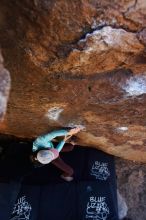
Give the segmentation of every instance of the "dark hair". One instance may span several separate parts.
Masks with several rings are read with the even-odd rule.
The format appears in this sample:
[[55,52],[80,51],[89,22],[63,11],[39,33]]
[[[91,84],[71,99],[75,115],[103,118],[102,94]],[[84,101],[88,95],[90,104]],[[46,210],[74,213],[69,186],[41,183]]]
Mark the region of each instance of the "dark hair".
[[36,150],[38,151],[32,152],[31,156],[30,154],[30,159],[32,163],[35,168],[44,166],[44,164],[42,164],[37,160],[35,159],[37,155],[37,153],[41,150]]

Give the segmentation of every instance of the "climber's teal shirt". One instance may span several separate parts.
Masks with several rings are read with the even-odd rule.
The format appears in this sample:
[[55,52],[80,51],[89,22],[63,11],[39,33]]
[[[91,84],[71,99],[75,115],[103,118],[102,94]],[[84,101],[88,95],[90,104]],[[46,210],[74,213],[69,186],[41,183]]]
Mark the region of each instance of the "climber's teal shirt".
[[[54,146],[52,142],[50,141],[56,137],[63,136],[67,135],[68,131],[66,130],[56,130],[58,131],[54,131],[44,135],[40,136],[33,142],[33,146],[32,151],[34,152],[38,150],[52,148],[54,148]],[[55,148],[60,152],[62,149],[65,143],[65,141],[61,140],[63,141],[60,141],[58,145]]]

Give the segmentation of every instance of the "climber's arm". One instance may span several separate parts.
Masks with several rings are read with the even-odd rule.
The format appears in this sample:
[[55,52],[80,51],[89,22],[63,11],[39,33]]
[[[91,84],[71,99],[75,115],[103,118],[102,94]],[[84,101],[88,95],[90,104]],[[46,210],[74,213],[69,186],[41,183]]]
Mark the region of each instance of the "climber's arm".
[[70,129],[67,133],[62,141],[57,145],[56,149],[60,152],[62,149],[66,141],[73,135],[77,133],[82,129],[78,128],[72,128],[74,129]]
[[[51,148],[51,140],[55,138],[56,137],[63,136],[67,135],[68,131],[66,130],[55,130],[57,131],[53,131],[47,134],[39,136],[33,143],[33,147],[32,151],[34,152],[38,150],[40,149],[38,148],[43,148],[41,147],[48,148],[49,146],[48,147],[50,141],[50,146]],[[61,145],[60,148],[62,145],[61,143]]]
[[65,141],[63,140],[61,141],[60,141],[58,145],[57,144],[56,149],[60,152],[62,149],[65,143]]
[[51,132],[45,135],[44,138],[48,141],[50,141],[56,137],[63,136],[67,135],[68,131],[66,130],[57,130],[52,132]]

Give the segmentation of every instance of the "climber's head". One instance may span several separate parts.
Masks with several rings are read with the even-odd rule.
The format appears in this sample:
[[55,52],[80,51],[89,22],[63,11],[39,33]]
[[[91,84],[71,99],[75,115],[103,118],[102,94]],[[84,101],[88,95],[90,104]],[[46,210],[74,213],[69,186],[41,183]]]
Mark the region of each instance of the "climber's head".
[[59,154],[58,150],[54,149],[50,149],[46,150],[41,150],[37,153],[36,158],[39,163],[43,164],[47,164],[56,159],[59,155]]

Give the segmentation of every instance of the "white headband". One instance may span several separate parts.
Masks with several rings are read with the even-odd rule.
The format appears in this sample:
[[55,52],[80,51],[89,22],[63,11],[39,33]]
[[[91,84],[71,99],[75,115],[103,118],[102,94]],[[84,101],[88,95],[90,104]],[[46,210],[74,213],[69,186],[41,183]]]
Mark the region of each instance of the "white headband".
[[49,150],[40,150],[37,154],[37,160],[42,164],[47,164],[51,162],[51,161],[55,159],[55,156],[53,152]]

